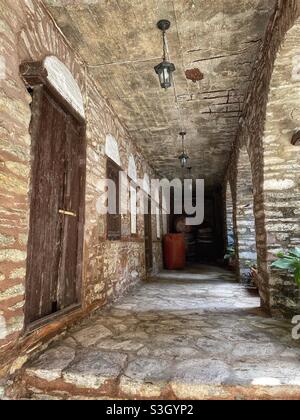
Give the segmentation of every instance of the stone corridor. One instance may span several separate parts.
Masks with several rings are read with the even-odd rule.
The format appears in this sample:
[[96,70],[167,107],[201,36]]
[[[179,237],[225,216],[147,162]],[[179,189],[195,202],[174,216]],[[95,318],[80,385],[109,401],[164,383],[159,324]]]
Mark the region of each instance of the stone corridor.
[[[106,1],[0,0],[0,399],[63,399],[169,400],[216,399],[300,399],[300,340],[293,339],[300,330],[300,295],[300,0],[114,0]],[[170,271],[191,266],[183,271]]]
[[290,322],[271,319],[260,308],[260,301],[256,293],[236,283],[232,274],[224,269],[202,266],[180,272],[163,272],[149,282],[142,284],[110,308],[96,314],[55,342],[42,354],[25,366],[14,389],[22,398],[31,399],[180,399],[271,399],[275,398],[300,399],[300,343],[292,339]]

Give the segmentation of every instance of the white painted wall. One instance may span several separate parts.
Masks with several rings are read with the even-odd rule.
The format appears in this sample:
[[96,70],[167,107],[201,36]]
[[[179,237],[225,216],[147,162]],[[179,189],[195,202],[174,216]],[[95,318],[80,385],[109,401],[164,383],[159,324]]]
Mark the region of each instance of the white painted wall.
[[130,155],[129,157],[128,170],[128,175],[132,181],[137,182],[137,170],[135,160],[133,156],[134,155]]
[[48,56],[44,61],[44,65],[48,73],[48,80],[53,87],[64,97],[66,101],[70,103],[75,110],[85,119],[84,103],[82,95],[79,87],[71,72],[57,57],[53,56]]
[[0,317],[0,339],[5,339],[8,334],[5,320],[3,316],[1,314]]
[[108,157],[118,165],[121,167],[121,162],[118,144],[115,138],[110,134],[109,133],[106,137],[106,141],[105,152]]
[[149,195],[151,195],[151,190],[150,179],[148,175],[149,174],[145,174],[144,177],[143,186],[143,190]]

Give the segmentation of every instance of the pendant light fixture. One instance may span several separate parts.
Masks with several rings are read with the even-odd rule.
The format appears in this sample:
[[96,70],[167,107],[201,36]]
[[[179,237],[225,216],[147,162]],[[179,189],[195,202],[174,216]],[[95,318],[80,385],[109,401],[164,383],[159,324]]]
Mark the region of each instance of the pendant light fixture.
[[185,132],[181,132],[179,133],[182,138],[182,148],[183,152],[182,153],[179,157],[180,163],[181,163],[181,167],[184,168],[186,167],[189,159],[189,156],[186,154],[185,149],[185,137],[187,133]]
[[154,68],[156,73],[159,77],[160,84],[163,89],[167,89],[171,87],[172,85],[172,74],[176,69],[174,64],[167,61],[167,50],[166,35],[166,31],[170,28],[171,24],[170,21],[166,20],[160,20],[157,25],[159,29],[163,32],[163,62],[158,65]]

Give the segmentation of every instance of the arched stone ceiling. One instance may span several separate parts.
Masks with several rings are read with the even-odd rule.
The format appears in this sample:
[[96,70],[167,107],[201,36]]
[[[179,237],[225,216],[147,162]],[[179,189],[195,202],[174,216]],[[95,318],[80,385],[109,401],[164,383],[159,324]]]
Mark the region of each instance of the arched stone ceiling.
[[[103,0],[77,1],[45,0],[51,13],[74,48],[87,62],[103,95],[108,98],[121,120],[125,123],[136,142],[157,170],[163,175],[170,177],[182,175],[178,159],[181,149],[179,134],[183,125],[187,132],[187,151],[192,158],[193,176],[205,177],[207,184],[212,185],[222,182],[232,143],[235,137],[246,91],[250,81],[250,74],[269,18],[275,6],[275,0]],[[156,27],[157,21],[165,17],[173,23],[168,35],[170,60],[175,63],[177,70],[174,76],[177,102],[181,108],[182,122],[179,116],[173,88],[166,92],[161,89],[153,67],[161,61],[162,49],[161,34]],[[186,70],[199,69],[204,75],[204,80],[195,83],[186,78]]]

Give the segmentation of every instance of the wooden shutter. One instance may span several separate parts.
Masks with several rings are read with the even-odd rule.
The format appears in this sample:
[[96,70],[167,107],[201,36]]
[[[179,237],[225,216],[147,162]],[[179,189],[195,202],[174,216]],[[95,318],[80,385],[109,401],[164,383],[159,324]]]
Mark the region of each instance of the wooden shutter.
[[120,200],[119,185],[120,187],[119,178],[120,167],[112,161],[109,158],[107,161],[107,179],[111,180],[115,183],[116,189],[116,214],[107,214],[107,236],[108,240],[117,240],[121,239],[121,215],[119,214],[120,208]]

